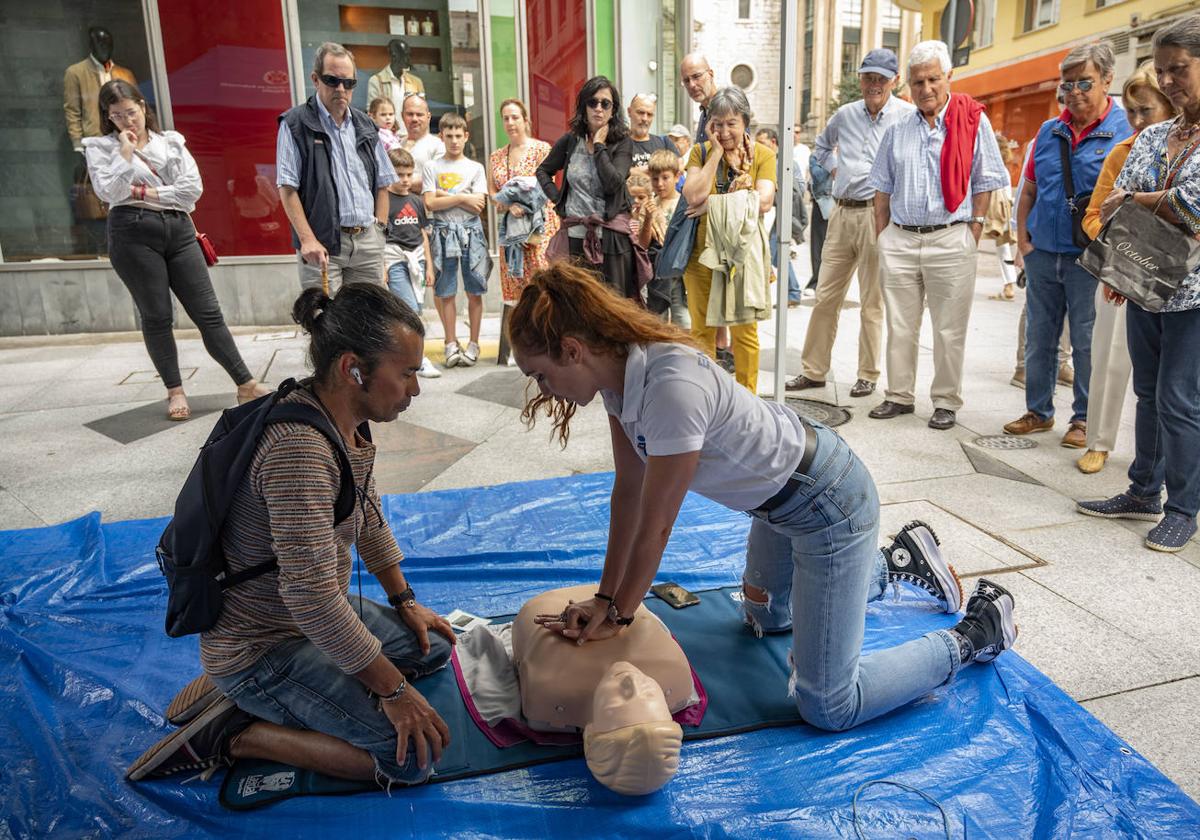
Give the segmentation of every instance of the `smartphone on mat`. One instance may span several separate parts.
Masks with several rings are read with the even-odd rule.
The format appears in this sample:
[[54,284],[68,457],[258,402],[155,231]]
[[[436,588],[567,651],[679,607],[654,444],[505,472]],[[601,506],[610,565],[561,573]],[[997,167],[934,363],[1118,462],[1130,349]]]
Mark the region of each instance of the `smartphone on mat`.
[[699,596],[691,592],[674,582],[665,582],[651,587],[651,592],[674,608],[680,609],[701,603]]

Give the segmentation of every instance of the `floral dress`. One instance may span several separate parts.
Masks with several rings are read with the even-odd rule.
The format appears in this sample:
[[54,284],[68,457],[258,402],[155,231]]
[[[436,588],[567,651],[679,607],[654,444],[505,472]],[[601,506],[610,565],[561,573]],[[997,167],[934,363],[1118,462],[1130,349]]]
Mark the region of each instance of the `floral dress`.
[[[550,241],[559,228],[560,222],[551,202],[547,201],[545,216],[545,231],[541,241],[534,245],[525,245],[525,278],[510,277],[505,261],[500,259],[502,298],[505,303],[515,303],[532,272],[546,267],[548,263],[546,254]],[[508,144],[492,153],[490,157],[490,166],[493,183],[497,190],[501,189],[510,178],[522,176],[535,176],[538,167],[550,152],[550,145],[542,140],[530,139],[516,160],[510,165]]]
[[[1178,121],[1172,120],[1146,127],[1138,136],[1123,167],[1114,182],[1114,189],[1132,192],[1156,192],[1164,188],[1168,171],[1178,163],[1178,159],[1167,161],[1167,144],[1169,132]],[[1196,151],[1187,158],[1176,174],[1166,200],[1189,231],[1200,234],[1200,151]],[[1200,308],[1200,266],[1190,272],[1161,311],[1165,313],[1183,311]],[[1185,153],[1191,144],[1186,144],[1180,154]]]

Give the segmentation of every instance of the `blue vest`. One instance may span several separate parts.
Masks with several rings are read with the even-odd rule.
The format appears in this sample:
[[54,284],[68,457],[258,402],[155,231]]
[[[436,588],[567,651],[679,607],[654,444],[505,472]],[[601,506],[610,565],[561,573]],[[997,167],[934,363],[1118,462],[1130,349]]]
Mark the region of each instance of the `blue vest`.
[[[307,220],[317,240],[326,247],[331,256],[339,256],[341,232],[338,195],[332,172],[333,164],[329,138],[321,122],[314,94],[310,99],[279,116],[279,121],[286,124],[295,141],[300,161],[299,185],[297,191]],[[379,140],[377,128],[368,115],[351,107],[348,112],[356,134],[356,151],[365,168],[369,184],[375,185],[378,172],[374,149]],[[299,239],[293,230],[293,247],[299,249]]]
[[1037,198],[1026,222],[1030,240],[1040,250],[1077,256],[1082,250],[1072,240],[1072,222],[1067,199],[1062,163],[1062,147],[1065,140],[1070,156],[1075,194],[1092,192],[1104,161],[1114,145],[1132,134],[1124,109],[1114,105],[1104,119],[1071,151],[1070,146],[1072,136],[1070,126],[1056,117],[1044,122],[1037,135],[1033,157],[1036,180]]

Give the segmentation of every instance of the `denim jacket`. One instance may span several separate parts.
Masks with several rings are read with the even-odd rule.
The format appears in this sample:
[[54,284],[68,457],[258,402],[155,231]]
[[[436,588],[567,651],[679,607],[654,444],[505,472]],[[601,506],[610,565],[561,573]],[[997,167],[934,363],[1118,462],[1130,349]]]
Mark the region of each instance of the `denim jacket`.
[[491,260],[488,253],[484,230],[480,219],[476,217],[464,222],[449,221],[439,218],[435,214],[431,220],[430,241],[433,262],[435,271],[440,272],[443,264],[443,258],[465,258],[469,269],[479,277],[488,278],[491,270]]
[[534,177],[519,176],[511,179],[499,190],[494,199],[508,205],[520,205],[526,213],[518,218],[509,213],[501,213],[498,230],[499,245],[504,249],[504,257],[510,277],[524,278],[524,248],[532,234],[545,234],[545,210],[547,197]]

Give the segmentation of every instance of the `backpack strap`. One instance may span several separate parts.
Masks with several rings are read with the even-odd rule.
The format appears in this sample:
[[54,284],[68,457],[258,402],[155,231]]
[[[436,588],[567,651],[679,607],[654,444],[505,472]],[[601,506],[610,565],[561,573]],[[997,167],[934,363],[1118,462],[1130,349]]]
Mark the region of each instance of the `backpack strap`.
[[[324,434],[331,444],[339,464],[340,474],[340,487],[334,510],[334,527],[352,515],[357,497],[357,492],[348,453],[341,435],[333,426],[323,412],[312,406],[301,402],[275,403],[266,419],[264,424],[291,423],[301,423],[312,427]],[[220,582],[223,590],[270,572],[278,567],[277,559],[273,559],[225,576]],[[372,440],[368,425],[365,421],[357,430],[367,441]],[[298,387],[293,380],[289,380],[288,392]]]

